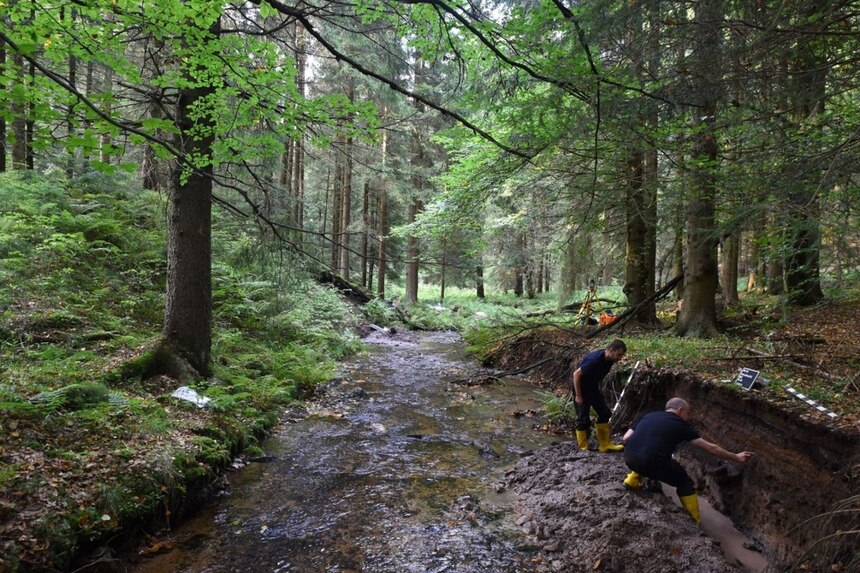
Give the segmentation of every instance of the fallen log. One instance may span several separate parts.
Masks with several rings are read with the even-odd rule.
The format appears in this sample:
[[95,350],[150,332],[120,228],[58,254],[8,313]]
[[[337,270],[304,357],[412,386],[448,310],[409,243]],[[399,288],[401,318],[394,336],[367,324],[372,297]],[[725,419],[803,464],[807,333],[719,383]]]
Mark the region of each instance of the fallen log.
[[[525,313],[524,316],[529,318],[534,317],[544,316],[552,314],[570,313],[579,312],[585,301],[578,302],[574,302],[563,306],[556,310],[550,309]],[[595,298],[592,302],[596,301],[602,304],[620,305],[619,301],[601,298]],[[615,308],[613,306],[606,308]]]
[[318,278],[319,282],[325,284],[331,284],[345,296],[352,301],[358,304],[365,304],[371,301],[374,297],[361,287],[329,271],[323,271]]
[[819,374],[829,379],[836,379],[836,377],[828,373],[817,367],[804,364],[791,359],[794,355],[775,355],[749,348],[745,348],[746,351],[753,355],[756,359],[773,360],[780,360],[787,363],[792,366],[798,368],[812,370],[817,374]]

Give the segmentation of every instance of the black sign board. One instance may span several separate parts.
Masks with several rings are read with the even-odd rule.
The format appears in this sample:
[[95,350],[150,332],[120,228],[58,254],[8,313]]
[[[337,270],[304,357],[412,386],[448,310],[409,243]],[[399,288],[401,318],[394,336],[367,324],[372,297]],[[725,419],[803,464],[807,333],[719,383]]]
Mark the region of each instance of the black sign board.
[[739,384],[746,390],[750,390],[753,386],[756,381],[759,377],[759,371],[744,367],[741,369],[736,381]]

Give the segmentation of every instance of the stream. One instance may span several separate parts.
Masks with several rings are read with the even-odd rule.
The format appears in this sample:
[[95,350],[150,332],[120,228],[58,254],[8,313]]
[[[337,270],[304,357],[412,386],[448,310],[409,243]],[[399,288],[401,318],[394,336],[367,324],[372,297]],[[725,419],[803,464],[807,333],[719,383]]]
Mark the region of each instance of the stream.
[[450,383],[475,368],[464,356],[462,342],[456,333],[399,334],[394,338],[377,332],[368,340],[370,351],[342,365],[339,379],[329,384],[325,397],[310,416],[286,425],[262,446],[274,461],[250,464],[245,470],[230,475],[231,494],[204,508],[174,531],[175,548],[139,563],[135,572],[236,572],[243,571],[300,572],[448,572],[477,573],[538,570],[540,560],[510,517],[512,501],[498,486],[507,470],[524,452],[547,445],[552,438],[533,429],[535,418],[511,414],[538,409],[541,403],[532,386],[513,378],[486,386],[466,386]]

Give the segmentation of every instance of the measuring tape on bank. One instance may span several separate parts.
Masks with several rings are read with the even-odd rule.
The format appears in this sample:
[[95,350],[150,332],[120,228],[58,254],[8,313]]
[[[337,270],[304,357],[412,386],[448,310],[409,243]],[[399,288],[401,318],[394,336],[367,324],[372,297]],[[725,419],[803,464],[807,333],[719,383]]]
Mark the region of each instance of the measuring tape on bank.
[[[764,383],[770,382],[761,377],[759,371],[748,368],[741,368],[735,382],[740,385],[746,390],[750,390],[757,381]],[[833,418],[839,417],[836,413],[811,399],[794,388],[786,385],[785,390],[819,411]]]
[[612,409],[612,413],[614,414],[621,402],[623,398],[627,388],[632,379],[634,374],[640,363],[640,361],[637,361],[633,368],[627,381],[622,389],[622,391],[618,398],[616,403]]
[[799,399],[805,402],[819,411],[826,414],[833,418],[839,417],[836,413],[829,409],[819,404],[792,387],[788,386],[783,387],[790,393]]

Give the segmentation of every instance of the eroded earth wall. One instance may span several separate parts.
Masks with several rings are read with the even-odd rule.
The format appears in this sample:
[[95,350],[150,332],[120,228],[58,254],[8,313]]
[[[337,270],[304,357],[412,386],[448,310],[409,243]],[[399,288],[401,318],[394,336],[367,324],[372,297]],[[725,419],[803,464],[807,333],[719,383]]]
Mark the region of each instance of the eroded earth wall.
[[[669,397],[678,396],[687,399],[691,406],[691,421],[703,437],[733,452],[751,450],[757,455],[746,464],[721,461],[689,445],[679,449],[679,460],[694,478],[700,491],[706,495],[718,509],[767,547],[771,563],[815,562],[828,560],[844,564],[857,549],[857,535],[846,535],[845,531],[856,530],[859,518],[856,502],[853,511],[832,513],[836,505],[858,495],[857,481],[860,477],[860,442],[857,428],[836,422],[812,410],[802,416],[773,404],[758,391],[747,392],[732,384],[720,384],[699,380],[686,371],[646,370],[632,381],[614,420],[616,430],[621,431],[643,412],[662,409]],[[830,536],[828,543],[820,542]]]

